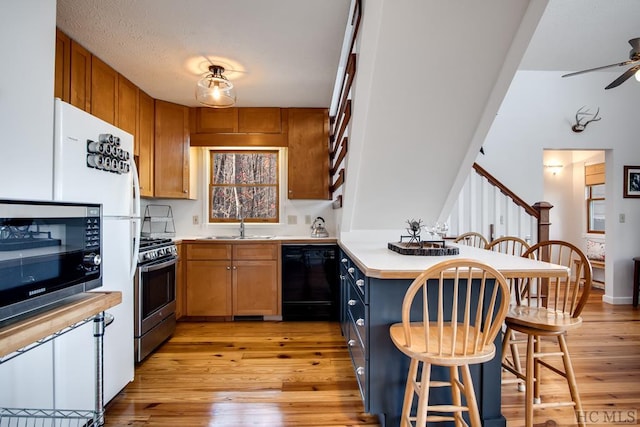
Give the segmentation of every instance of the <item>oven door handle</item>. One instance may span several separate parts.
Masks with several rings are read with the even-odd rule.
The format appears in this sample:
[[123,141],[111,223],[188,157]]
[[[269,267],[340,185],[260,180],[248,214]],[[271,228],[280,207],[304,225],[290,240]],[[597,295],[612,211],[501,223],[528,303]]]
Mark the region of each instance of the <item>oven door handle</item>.
[[144,266],[144,265],[139,267],[140,271],[140,272],[145,273],[154,271],[159,270],[177,263],[177,258],[171,258],[170,260],[157,264],[150,265]]

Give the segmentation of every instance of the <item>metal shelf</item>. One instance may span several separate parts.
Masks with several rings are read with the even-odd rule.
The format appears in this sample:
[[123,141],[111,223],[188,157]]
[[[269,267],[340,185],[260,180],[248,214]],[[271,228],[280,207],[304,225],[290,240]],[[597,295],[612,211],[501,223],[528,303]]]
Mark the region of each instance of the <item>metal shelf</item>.
[[152,238],[170,238],[175,237],[175,226],[171,206],[167,205],[147,205],[143,218],[141,236]]
[[[103,366],[103,339],[105,327],[113,320],[112,316],[107,314],[103,311],[94,314],[80,321],[73,322],[67,326],[44,337],[35,340],[34,342],[0,357],[0,364],[4,363],[89,322],[93,322],[94,328],[94,341],[96,380],[95,385],[96,397],[94,410],[66,410],[19,408],[0,408],[0,427],[73,427],[104,426],[103,377],[104,373]],[[98,293],[90,293],[89,299],[94,300],[101,297]],[[88,307],[79,307],[78,310],[88,310]],[[42,317],[53,315],[50,313],[45,313]],[[38,323],[31,319],[30,323]]]

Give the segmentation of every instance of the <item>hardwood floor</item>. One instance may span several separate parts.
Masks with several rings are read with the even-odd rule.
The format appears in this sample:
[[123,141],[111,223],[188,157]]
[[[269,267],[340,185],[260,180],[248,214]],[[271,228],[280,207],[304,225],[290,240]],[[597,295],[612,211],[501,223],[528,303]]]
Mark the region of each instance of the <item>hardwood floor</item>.
[[[365,413],[349,356],[337,323],[319,322],[241,322],[220,323],[180,322],[174,337],[136,368],[136,379],[107,406],[105,426],[316,426],[378,426],[377,417]],[[615,410],[622,411],[617,415],[628,416],[633,411],[635,425],[640,414],[640,310],[628,306],[613,306],[601,303],[602,291],[595,290],[583,314],[584,326],[570,334],[568,340],[584,407],[591,420],[601,425],[611,425]],[[524,393],[517,391],[514,384],[503,385],[503,412],[510,427],[523,427]],[[535,410],[535,424],[542,426],[576,425],[572,408]],[[550,375],[543,377],[543,388],[554,394],[566,393],[564,384]]]

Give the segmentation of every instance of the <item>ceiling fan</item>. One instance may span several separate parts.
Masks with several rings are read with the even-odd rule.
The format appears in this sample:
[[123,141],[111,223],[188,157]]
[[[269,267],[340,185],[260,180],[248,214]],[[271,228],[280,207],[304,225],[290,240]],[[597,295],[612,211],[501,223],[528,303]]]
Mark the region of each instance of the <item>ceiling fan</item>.
[[[625,71],[625,72],[607,86],[604,88],[609,89],[617,87],[628,79],[633,75],[640,70],[640,38],[635,38],[628,41],[632,48],[629,54],[629,60],[609,65],[583,70],[563,75],[562,77],[569,77],[593,71],[595,71],[618,66],[624,66],[638,63]],[[640,80],[640,75],[636,77]]]

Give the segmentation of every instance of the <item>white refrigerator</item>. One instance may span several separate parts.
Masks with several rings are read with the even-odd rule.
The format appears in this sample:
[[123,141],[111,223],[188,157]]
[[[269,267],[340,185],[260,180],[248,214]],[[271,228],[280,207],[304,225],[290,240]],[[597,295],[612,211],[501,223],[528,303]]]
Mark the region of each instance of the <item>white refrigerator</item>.
[[[54,165],[53,194],[56,201],[90,202],[102,204],[102,286],[95,291],[122,291],[122,303],[107,312],[113,316],[113,322],[106,327],[104,337],[104,404],[108,402],[134,378],[134,344],[133,329],[134,325],[133,276],[136,267],[140,228],[140,205],[138,179],[133,156],[133,136],[122,130],[56,98],[54,125]],[[93,326],[88,324],[77,330],[60,337],[54,341],[54,404],[57,409],[93,409],[95,400],[94,372]],[[100,134],[105,142],[100,145]]]

